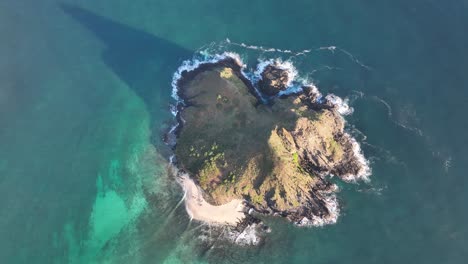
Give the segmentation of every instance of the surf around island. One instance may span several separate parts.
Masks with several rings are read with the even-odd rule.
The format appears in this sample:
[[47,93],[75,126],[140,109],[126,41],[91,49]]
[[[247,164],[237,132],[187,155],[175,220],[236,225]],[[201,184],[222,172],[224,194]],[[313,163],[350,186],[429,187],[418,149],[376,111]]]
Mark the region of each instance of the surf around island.
[[336,196],[339,188],[329,180],[330,176],[336,176],[345,182],[368,181],[370,167],[357,142],[345,129],[344,116],[352,113],[353,109],[341,98],[332,94],[323,96],[315,85],[300,79],[293,63],[279,59],[261,60],[254,70],[247,70],[247,66],[237,54],[226,52],[214,55],[206,54],[184,62],[176,72],[173,79],[173,96],[178,102],[172,109],[178,123],[168,133],[167,140],[174,150],[173,163],[178,169],[180,182],[185,192],[185,203],[188,214],[193,219],[213,224],[224,224],[246,228],[256,218],[246,212],[254,211],[261,214],[281,216],[300,226],[319,226],[336,223],[339,215],[339,207]]

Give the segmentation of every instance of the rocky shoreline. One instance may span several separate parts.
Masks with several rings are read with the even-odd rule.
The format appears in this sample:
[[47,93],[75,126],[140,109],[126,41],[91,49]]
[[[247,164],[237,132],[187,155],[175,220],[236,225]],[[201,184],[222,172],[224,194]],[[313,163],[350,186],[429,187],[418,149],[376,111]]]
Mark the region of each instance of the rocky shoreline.
[[[325,176],[334,175],[346,181],[353,181],[360,174],[369,174],[362,161],[363,157],[353,140],[344,130],[344,119],[337,110],[337,105],[321,95],[313,85],[302,85],[300,93],[278,96],[281,91],[286,91],[291,80],[286,70],[273,64],[265,66],[258,83],[254,83],[243,73],[243,66],[234,58],[227,56],[219,60],[200,64],[192,70],[181,71],[176,83],[178,99],[176,118],[178,123],[166,138],[166,142],[171,142],[175,153],[174,163],[180,170],[189,173],[201,188],[207,201],[216,204],[222,204],[236,198],[245,200],[245,207],[264,215],[279,215],[298,225],[321,225],[335,223],[339,214],[339,208],[336,196],[338,187],[330,182]],[[266,230],[258,218],[251,214],[249,209],[244,219],[237,224],[236,230],[241,234],[249,226],[254,225]],[[262,95],[266,95],[270,99],[265,103]],[[221,93],[217,89],[225,89]],[[257,136],[263,132],[265,136]]]

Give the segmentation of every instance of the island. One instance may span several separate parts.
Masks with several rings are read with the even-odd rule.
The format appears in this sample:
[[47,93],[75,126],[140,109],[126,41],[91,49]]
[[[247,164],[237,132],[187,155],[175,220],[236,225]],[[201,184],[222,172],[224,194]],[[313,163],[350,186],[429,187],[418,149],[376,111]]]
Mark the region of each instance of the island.
[[184,173],[183,184],[188,197],[187,209],[192,217],[204,221],[234,225],[247,221],[252,221],[252,217],[247,217],[252,210],[261,214],[282,216],[299,225],[321,225],[336,222],[338,211],[336,199],[337,186],[329,181],[329,176],[334,175],[346,181],[352,181],[354,176],[363,173],[362,157],[356,151],[356,141],[344,131],[345,121],[331,98],[322,97],[313,85],[304,85],[299,93],[283,94],[291,80],[286,70],[273,63],[263,68],[258,83],[253,83],[242,71],[242,66],[233,58],[227,57],[217,61],[200,64],[194,69],[183,71],[177,81],[177,94],[180,101],[178,108],[174,164]]

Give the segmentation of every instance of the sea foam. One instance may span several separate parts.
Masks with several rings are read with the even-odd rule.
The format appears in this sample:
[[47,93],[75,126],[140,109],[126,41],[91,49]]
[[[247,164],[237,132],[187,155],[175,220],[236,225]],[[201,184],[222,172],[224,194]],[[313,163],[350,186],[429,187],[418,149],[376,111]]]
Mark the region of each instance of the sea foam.
[[352,150],[354,155],[356,159],[359,163],[360,164],[358,173],[354,175],[355,174],[348,174],[343,176],[342,179],[348,182],[356,182],[360,180],[367,182],[370,181],[369,176],[370,176],[372,172],[371,170],[369,161],[365,158],[360,145],[356,140],[356,139],[346,132],[345,135],[350,141],[352,145]]
[[326,207],[329,213],[326,217],[322,217],[313,215],[310,219],[305,217],[297,224],[300,226],[311,226],[322,227],[320,226],[335,224],[340,216],[340,210],[339,203],[337,199],[336,192],[338,191],[338,187],[335,185],[333,185],[332,192],[324,192],[320,194],[323,198]]
[[261,242],[261,238],[259,235],[258,227],[257,224],[252,224],[248,226],[240,233],[238,231],[232,230],[228,233],[228,238],[232,241],[239,245],[257,245]]
[[349,115],[353,113],[354,111],[354,109],[348,105],[349,101],[347,98],[343,99],[340,97],[333,94],[329,94],[325,96],[325,99],[337,108],[335,109],[342,115]]
[[286,83],[286,87],[291,87],[293,83],[298,75],[298,72],[294,65],[291,61],[284,61],[279,58],[275,58],[277,59],[259,60],[255,71],[254,70],[253,78],[252,82],[257,83],[262,79],[261,75],[267,66],[271,65],[282,70],[286,71],[288,75],[288,82]]

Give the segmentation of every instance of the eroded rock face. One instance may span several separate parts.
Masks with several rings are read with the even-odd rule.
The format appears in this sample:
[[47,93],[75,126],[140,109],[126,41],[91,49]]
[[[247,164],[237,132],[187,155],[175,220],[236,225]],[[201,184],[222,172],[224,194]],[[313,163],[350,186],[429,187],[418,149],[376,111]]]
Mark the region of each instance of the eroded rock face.
[[[337,188],[321,176],[331,173],[340,176],[355,173],[359,164],[352,150],[352,144],[349,137],[344,133],[344,121],[332,106],[318,103],[316,94],[306,89],[303,94],[274,99],[271,105],[260,104],[258,99],[252,95],[251,83],[243,77],[233,61],[227,60],[207,65],[183,77],[179,84],[179,96],[184,99],[186,107],[180,109],[178,119],[182,122],[175,150],[179,167],[188,172],[205,192],[206,199],[215,204],[223,204],[235,198],[245,199],[258,212],[281,215],[297,223],[312,221],[333,222],[336,205],[331,196]],[[287,76],[273,68],[265,72],[264,81],[271,91],[284,89]]]
[[261,74],[261,79],[258,84],[260,89],[262,93],[269,96],[273,96],[277,95],[281,91],[287,90],[287,85],[289,81],[290,77],[287,71],[278,67],[274,65],[267,65]]

